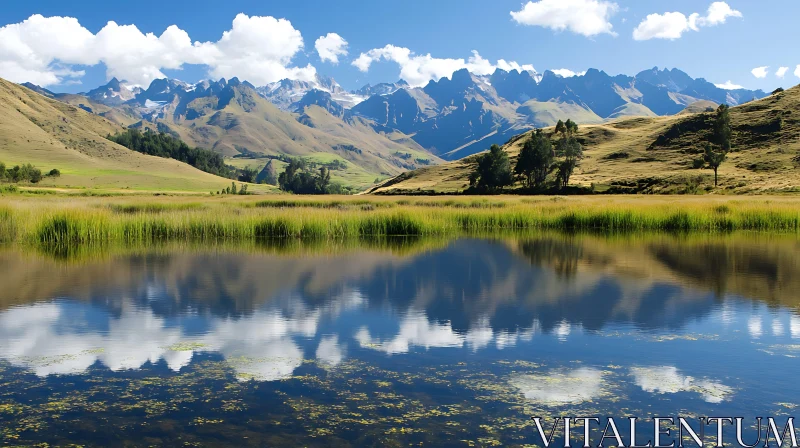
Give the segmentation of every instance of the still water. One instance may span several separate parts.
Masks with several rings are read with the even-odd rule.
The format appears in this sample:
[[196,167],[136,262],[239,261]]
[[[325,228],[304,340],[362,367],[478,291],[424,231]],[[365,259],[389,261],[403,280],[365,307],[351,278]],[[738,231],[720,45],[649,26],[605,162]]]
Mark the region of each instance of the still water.
[[800,404],[800,359],[800,242],[796,237],[755,235],[600,237],[596,236],[540,235],[497,240],[409,241],[402,244],[225,248],[193,247],[106,250],[74,257],[12,248],[0,250],[0,440],[4,445],[207,446],[446,446],[541,445],[530,416],[708,416],[790,416]]

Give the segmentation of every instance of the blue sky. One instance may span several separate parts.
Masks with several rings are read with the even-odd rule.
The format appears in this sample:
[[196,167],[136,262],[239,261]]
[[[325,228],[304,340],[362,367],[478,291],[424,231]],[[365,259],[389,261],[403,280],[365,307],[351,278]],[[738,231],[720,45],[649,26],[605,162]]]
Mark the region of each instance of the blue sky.
[[[389,52],[375,52],[366,72],[351,64],[361,54],[390,45],[411,50],[410,78],[421,84],[426,77],[440,77],[459,64],[452,59],[468,60],[475,50],[494,67],[499,59],[532,65],[536,70],[567,69],[578,72],[591,68],[632,75],[650,67],[678,67],[695,77],[703,77],[717,84],[728,82],[748,88],[770,90],[800,83],[794,73],[800,59],[785,48],[800,38],[795,23],[800,7],[796,0],[772,0],[767,3],[748,0],[727,0],[726,7],[735,12],[714,23],[708,11],[712,1],[680,0],[560,0],[560,4],[572,4],[573,10],[566,19],[551,9],[556,0],[525,2],[518,0],[407,0],[403,2],[231,0],[221,1],[156,1],[118,2],[87,0],[76,2],[33,0],[4,3],[0,26],[21,23],[33,15],[72,17],[90,34],[68,25],[62,28],[47,20],[22,29],[13,25],[0,29],[0,68],[0,76],[16,81],[37,80],[54,90],[75,92],[94,88],[114,73],[142,81],[164,74],[190,82],[223,74],[266,81],[286,72],[295,77],[308,76],[309,69],[333,77],[348,90],[365,84],[398,80],[403,64],[385,60]],[[191,41],[211,44],[200,53],[186,54],[155,49],[141,56],[123,47],[128,43],[137,49],[136,39],[124,33],[109,33],[104,45],[88,51],[90,39],[111,21],[121,25],[134,25],[142,32],[160,36],[172,24],[186,33]],[[347,55],[338,55],[338,65],[320,58],[314,42],[329,33],[335,33],[347,42]],[[219,40],[240,12],[247,18],[227,44]],[[249,64],[239,49],[252,49],[257,54],[248,56],[263,64]],[[277,22],[249,20],[265,16],[288,20],[272,30]],[[635,40],[634,31],[651,14],[659,14],[643,28]],[[764,78],[757,78],[752,72],[756,67],[769,67]],[[510,12],[520,12],[529,3],[530,11],[515,21]],[[779,67],[788,67],[783,79],[775,75]],[[432,60],[417,60],[412,57],[429,54]],[[701,19],[688,25],[693,12]],[[41,28],[52,34],[42,37]]]

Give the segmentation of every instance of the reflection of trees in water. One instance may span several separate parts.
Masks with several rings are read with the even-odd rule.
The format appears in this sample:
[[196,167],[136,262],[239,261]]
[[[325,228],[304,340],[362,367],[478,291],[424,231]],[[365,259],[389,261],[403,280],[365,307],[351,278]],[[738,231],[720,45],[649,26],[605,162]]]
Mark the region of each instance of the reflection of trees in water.
[[787,256],[767,246],[749,245],[745,246],[716,243],[705,243],[701,244],[649,244],[648,249],[655,259],[683,278],[692,280],[710,289],[720,298],[728,292],[767,300],[771,302],[781,301],[778,297],[785,293],[788,285],[798,272],[798,257]]
[[567,279],[577,276],[578,264],[585,254],[582,246],[575,243],[570,239],[543,238],[523,241],[519,245],[520,251],[525,255],[532,265],[539,267],[550,267],[556,275]]
[[[480,321],[488,322],[495,331],[513,331],[531,326],[534,319],[545,333],[566,322],[600,330],[610,322],[631,322],[648,327],[675,327],[711,309],[706,290],[764,299],[773,303],[796,304],[797,298],[791,293],[800,264],[800,251],[790,243],[745,239],[684,239],[661,235],[630,240],[554,234],[511,242],[503,240],[469,239],[431,244],[408,238],[357,243],[367,246],[328,248],[316,253],[306,251],[314,244],[283,241],[281,247],[260,245],[257,250],[167,250],[109,254],[101,260],[66,263],[0,251],[0,282],[6,286],[0,293],[0,307],[66,296],[91,301],[119,315],[123,298],[148,307],[159,316],[179,316],[188,311],[220,317],[243,318],[264,307],[322,309],[345,297],[359,298],[364,308],[374,312],[420,310],[433,322],[447,323],[457,332],[466,332]],[[683,298],[686,284],[696,286],[701,294]]]

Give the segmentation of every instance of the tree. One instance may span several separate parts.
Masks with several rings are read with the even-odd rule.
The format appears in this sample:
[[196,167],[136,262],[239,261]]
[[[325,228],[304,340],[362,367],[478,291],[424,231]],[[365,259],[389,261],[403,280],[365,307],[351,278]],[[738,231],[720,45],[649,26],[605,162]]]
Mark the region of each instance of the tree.
[[575,169],[579,165],[579,160],[583,158],[583,148],[575,136],[578,129],[578,125],[570,119],[564,124],[561,138],[557,146],[557,154],[561,159],[557,165],[557,177],[559,187],[565,188],[569,185],[569,180]]
[[550,171],[553,159],[553,150],[552,145],[549,139],[545,137],[541,129],[537,129],[533,134],[530,139],[526,141],[521,151],[514,170],[515,174],[524,176],[527,188],[531,188],[540,185],[545,182],[547,176]]
[[715,187],[719,186],[718,185],[718,170],[719,166],[723,163],[727,155],[725,151],[715,151],[711,144],[706,144],[704,157],[704,161],[707,163],[710,168],[714,170]]
[[317,172],[308,172],[306,163],[301,159],[290,159],[283,173],[278,176],[278,184],[282,190],[299,194],[330,194],[334,192],[342,192],[343,190],[340,186],[331,184],[331,177],[330,170],[326,167],[321,167]]
[[6,179],[6,167],[4,163],[2,162],[0,162],[0,181],[2,181]]
[[61,173],[60,174],[60,170],[53,168],[55,169],[51,169],[51,170],[48,174],[48,176],[53,177],[60,177]]
[[239,176],[238,181],[244,182],[255,183],[258,172],[257,170],[249,166],[242,169]]
[[231,185],[230,190],[230,194],[236,195],[237,193],[237,188],[234,182],[232,182]]
[[507,154],[498,145],[494,144],[491,147],[489,152],[479,158],[477,170],[471,178],[471,183],[480,189],[484,189],[490,191],[495,191],[513,183],[510,162]]
[[708,164],[709,168],[714,170],[714,175],[715,187],[718,187],[718,167],[725,161],[727,154],[731,149],[732,145],[732,129],[730,123],[730,118],[729,107],[723,103],[717,108],[712,130],[711,142],[706,144],[704,155],[704,161]]
[[330,184],[331,177],[330,170],[324,166],[319,169],[319,174],[316,180],[317,186],[317,190],[321,193],[327,192]]
[[578,130],[578,125],[570,119],[568,119],[564,126],[568,135],[574,135]]
[[731,130],[729,108],[726,104],[722,104],[717,109],[713,128],[712,143],[713,143],[721,147],[724,152],[729,152],[731,148],[732,128]]
[[559,120],[556,125],[555,128],[555,133],[558,134],[563,134],[566,132],[566,128],[565,123],[561,120]]

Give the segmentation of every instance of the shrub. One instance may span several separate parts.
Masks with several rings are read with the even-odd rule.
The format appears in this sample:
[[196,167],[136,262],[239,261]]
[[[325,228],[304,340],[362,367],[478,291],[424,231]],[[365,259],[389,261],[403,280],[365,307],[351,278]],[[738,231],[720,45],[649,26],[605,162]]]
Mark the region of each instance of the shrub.
[[52,169],[48,174],[49,177],[60,177],[61,173],[60,174],[60,170],[56,169]]

